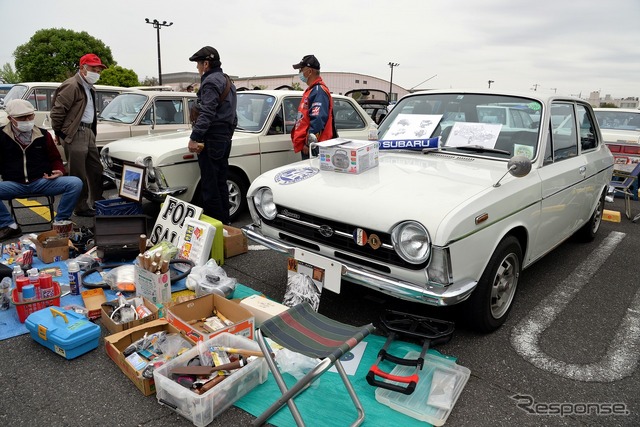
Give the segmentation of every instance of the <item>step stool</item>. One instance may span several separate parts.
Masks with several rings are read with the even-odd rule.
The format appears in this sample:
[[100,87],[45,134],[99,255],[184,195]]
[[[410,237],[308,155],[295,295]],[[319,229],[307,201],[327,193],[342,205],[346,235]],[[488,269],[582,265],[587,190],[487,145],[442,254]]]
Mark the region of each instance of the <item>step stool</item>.
[[[54,206],[55,196],[38,194],[32,194],[22,198],[39,200],[44,199],[47,201],[40,202],[40,205],[30,206],[26,206],[22,205],[13,198],[8,201],[12,217],[18,226],[37,227],[34,231],[47,230],[51,229],[54,218]],[[34,222],[24,223],[20,222],[16,211],[22,209],[30,209],[36,207],[48,207],[50,216],[50,220],[43,220]],[[46,229],[42,227],[46,225]]]

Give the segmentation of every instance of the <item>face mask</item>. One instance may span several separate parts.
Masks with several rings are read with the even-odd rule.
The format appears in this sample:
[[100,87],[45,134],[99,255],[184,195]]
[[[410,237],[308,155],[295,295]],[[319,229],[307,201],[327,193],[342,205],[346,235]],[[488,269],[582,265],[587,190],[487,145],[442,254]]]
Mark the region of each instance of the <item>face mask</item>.
[[95,72],[87,71],[85,78],[88,83],[92,85],[96,83],[99,79],[100,78],[100,74]]
[[303,72],[300,72],[299,74],[299,78],[303,83],[307,83],[307,77],[305,77]]
[[35,122],[36,121],[18,121],[17,120],[15,128],[20,132],[29,132],[33,129]]

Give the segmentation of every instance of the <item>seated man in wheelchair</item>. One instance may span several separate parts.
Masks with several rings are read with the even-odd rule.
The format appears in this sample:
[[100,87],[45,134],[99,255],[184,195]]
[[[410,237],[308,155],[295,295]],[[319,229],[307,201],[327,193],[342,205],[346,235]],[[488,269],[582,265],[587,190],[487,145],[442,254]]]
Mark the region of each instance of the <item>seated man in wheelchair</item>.
[[[30,102],[22,99],[16,99],[8,102],[5,107],[9,120],[8,124],[0,128],[0,174],[2,178],[0,182],[0,201],[36,195],[53,196],[62,194],[54,220],[68,220],[71,216],[83,185],[82,181],[74,176],[66,176],[63,163],[52,137],[48,131],[34,126],[34,108]],[[20,236],[22,232],[4,204],[0,202],[0,241]]]

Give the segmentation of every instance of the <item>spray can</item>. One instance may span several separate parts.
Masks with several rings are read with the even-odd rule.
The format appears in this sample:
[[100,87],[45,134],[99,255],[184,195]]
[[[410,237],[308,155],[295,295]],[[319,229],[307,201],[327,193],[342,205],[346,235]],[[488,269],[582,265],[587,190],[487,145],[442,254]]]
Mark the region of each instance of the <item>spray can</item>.
[[42,299],[51,298],[55,297],[55,288],[54,288],[52,275],[45,273],[40,273],[40,290]]
[[69,281],[70,289],[70,293],[73,295],[80,295],[81,277],[79,265],[76,261],[70,261],[67,266],[68,272]]
[[16,287],[18,296],[18,300],[19,302],[23,302],[23,288],[28,285],[29,285],[29,281],[28,277],[23,276],[16,278]]
[[39,276],[39,272],[37,268],[32,268],[27,271],[30,286],[31,285],[33,285],[34,289],[35,296],[36,300],[41,298],[40,287]]
[[24,277],[24,272],[20,266],[19,265],[15,265],[13,269],[12,276],[12,283],[14,287],[16,286],[16,282],[19,277]]

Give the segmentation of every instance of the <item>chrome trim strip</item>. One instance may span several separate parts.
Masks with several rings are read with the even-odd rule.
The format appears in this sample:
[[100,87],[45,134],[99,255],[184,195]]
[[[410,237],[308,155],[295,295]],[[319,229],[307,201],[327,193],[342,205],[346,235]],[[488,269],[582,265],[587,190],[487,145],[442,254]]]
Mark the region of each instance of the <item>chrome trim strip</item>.
[[[396,280],[365,270],[360,267],[333,259],[342,265],[342,276],[350,281],[404,300],[439,306],[447,306],[456,304],[467,299],[478,283],[474,281],[455,284],[446,287],[427,285],[423,287],[412,283]],[[287,256],[294,256],[296,247],[285,244],[269,237],[265,237],[252,223],[243,227],[242,230],[249,239],[281,254]]]

